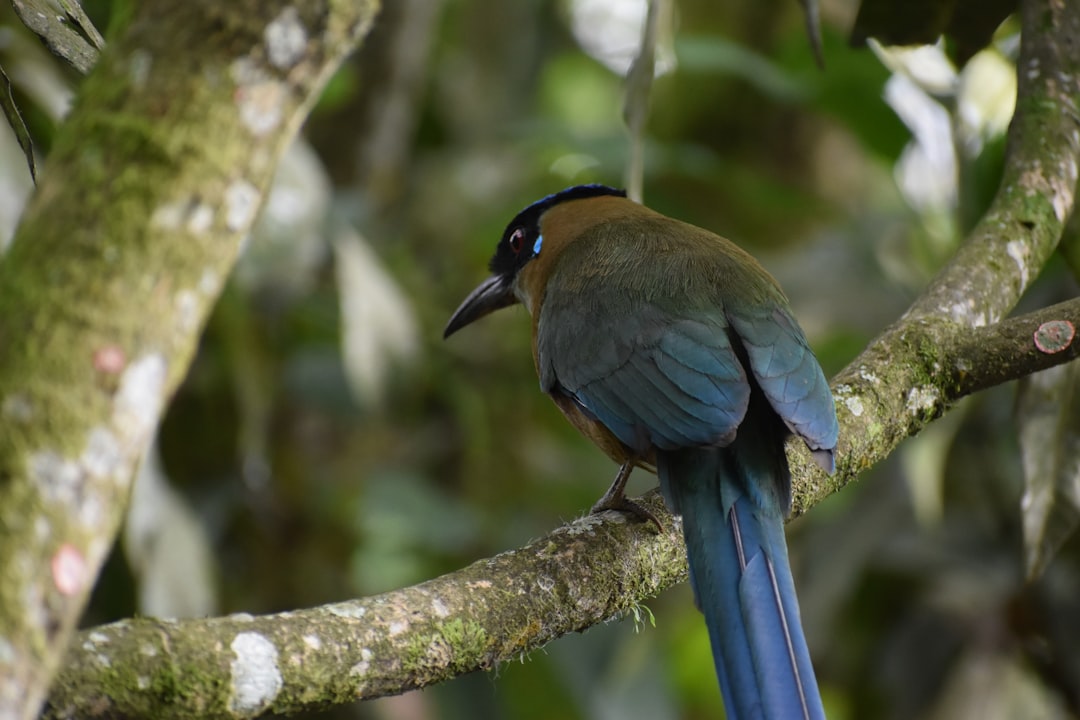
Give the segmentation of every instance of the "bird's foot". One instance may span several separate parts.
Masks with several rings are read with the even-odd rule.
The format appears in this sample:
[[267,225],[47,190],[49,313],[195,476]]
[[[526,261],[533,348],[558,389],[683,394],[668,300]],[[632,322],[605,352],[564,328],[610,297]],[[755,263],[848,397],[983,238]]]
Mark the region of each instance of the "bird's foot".
[[664,527],[655,514],[640,504],[622,495],[615,498],[610,498],[606,495],[591,507],[591,514],[595,514],[609,510],[619,511],[633,516],[637,520],[641,522],[652,522],[660,533],[664,532]]
[[629,475],[633,468],[633,464],[628,462],[623,464],[611,485],[602,497],[591,507],[590,514],[596,514],[608,510],[612,510],[632,515],[640,522],[652,522],[659,532],[664,532],[664,527],[655,514],[640,504],[630,499],[625,496],[625,488]]

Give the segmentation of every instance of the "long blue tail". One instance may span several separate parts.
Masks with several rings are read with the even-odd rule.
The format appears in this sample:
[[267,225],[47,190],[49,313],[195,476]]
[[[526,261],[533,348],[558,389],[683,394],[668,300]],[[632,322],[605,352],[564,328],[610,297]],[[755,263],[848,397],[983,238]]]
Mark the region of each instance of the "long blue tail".
[[824,719],[824,713],[803,631],[786,549],[783,521],[787,511],[790,480],[782,445],[738,448],[739,440],[730,448],[689,449],[658,454],[658,472],[668,504],[682,516],[693,590],[709,631],[714,660],[728,717],[738,720]]

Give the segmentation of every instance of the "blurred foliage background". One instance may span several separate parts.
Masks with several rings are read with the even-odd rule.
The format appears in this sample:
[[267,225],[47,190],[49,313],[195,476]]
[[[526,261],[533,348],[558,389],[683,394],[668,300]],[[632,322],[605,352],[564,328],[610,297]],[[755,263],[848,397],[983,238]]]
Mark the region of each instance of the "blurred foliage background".
[[[388,3],[365,47],[334,78],[284,165],[259,225],[206,331],[197,357],[162,426],[156,456],[142,469],[125,533],[99,582],[86,625],[140,613],[166,616],[277,612],[413,584],[524,542],[587,510],[617,469],[571,429],[537,388],[523,309],[500,314],[443,343],[443,322],[478,280],[506,222],[526,203],[581,181],[622,184],[629,143],[622,117],[623,77],[639,45],[645,0],[484,1],[402,0]],[[860,3],[853,0],[822,1],[824,71],[815,66],[798,4],[789,0],[679,0],[663,22],[646,142],[645,201],[656,209],[731,237],[755,254],[781,281],[828,374],[841,368],[909,303],[982,212],[996,187],[1016,85],[1017,21],[1008,19],[973,57],[960,42],[900,50],[849,46]],[[1008,385],[969,399],[864,477],[788,526],[804,621],[830,718],[1057,718],[1077,716],[1080,699],[1080,548],[1071,537],[1077,503],[1058,502],[1035,533],[1019,436],[1038,412],[1051,429],[1078,425],[1074,398],[1055,395],[1041,405]],[[517,663],[426,690],[334,711],[332,717],[401,720],[473,718],[702,718],[723,716],[704,628],[685,585],[654,600],[638,621],[616,622],[561,640]],[[6,9],[0,10],[0,59],[42,156],[78,82]],[[0,248],[8,241],[31,183],[15,139],[0,126]],[[1076,295],[1076,280],[1065,263],[1054,261],[1024,303],[1031,308]],[[85,6],[103,29],[117,8],[97,0]],[[1029,430],[1025,452],[1039,452],[1040,433]],[[634,486],[643,491],[656,481],[638,470]],[[1028,582],[1032,564],[1046,571]]]

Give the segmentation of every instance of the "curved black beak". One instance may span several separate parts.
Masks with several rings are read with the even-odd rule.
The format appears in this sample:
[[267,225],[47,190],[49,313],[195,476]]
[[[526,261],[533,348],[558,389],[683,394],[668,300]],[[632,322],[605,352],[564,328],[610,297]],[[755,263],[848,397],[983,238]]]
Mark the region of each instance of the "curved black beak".
[[519,302],[514,295],[509,282],[503,276],[495,275],[488,278],[468,295],[451,317],[444,331],[444,339],[469,324],[497,310]]

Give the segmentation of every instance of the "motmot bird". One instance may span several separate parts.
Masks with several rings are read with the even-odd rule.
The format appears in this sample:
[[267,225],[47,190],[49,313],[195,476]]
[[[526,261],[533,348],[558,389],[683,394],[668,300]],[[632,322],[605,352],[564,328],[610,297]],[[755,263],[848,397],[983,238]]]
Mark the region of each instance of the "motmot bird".
[[788,560],[783,523],[790,510],[791,482],[784,441],[793,434],[803,441],[821,468],[832,474],[838,429],[833,398],[819,364],[776,281],[747,252],[716,234],[658,213],[626,198],[624,192],[601,185],[581,185],[548,196],[523,209],[506,227],[489,266],[492,274],[465,299],[447,324],[445,337],[495,310],[521,302],[531,315],[534,359],[541,386],[569,421],[621,466],[613,484],[592,510],[616,509],[649,515],[624,495],[626,479],[635,465],[656,470],[666,504],[682,521],[695,600],[704,615],[728,718],[782,720],[825,717],[802,627]]

